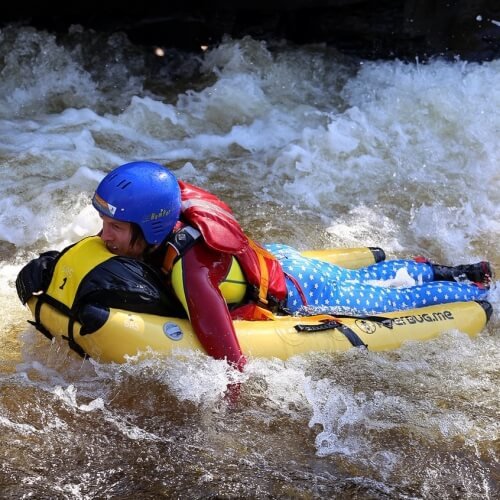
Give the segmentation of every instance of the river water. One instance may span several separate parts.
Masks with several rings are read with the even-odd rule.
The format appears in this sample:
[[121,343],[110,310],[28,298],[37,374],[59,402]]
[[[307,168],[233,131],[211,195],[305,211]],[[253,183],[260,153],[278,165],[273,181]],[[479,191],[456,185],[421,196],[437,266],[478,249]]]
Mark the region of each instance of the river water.
[[[325,46],[296,47],[288,43],[228,39],[195,55],[166,49],[164,56],[131,44],[123,34],[102,35],[76,27],[58,38],[43,31],[10,26],[0,31],[0,296],[2,307],[0,337],[0,499],[224,498],[489,499],[499,498],[499,310],[500,298],[496,281],[489,297],[496,311],[486,329],[474,340],[454,330],[433,341],[407,344],[397,351],[377,353],[363,351],[298,357],[286,361],[251,359],[245,373],[236,373],[225,364],[198,353],[178,352],[167,359],[152,355],[120,365],[105,365],[80,358],[63,344],[49,342],[25,321],[31,317],[17,299],[14,282],[20,267],[44,250],[61,248],[100,227],[89,199],[99,180],[113,166],[142,158],[168,164],[180,178],[214,191],[230,204],[249,233],[260,241],[288,243],[301,249],[373,245],[383,247],[390,258],[423,255],[441,263],[455,264],[488,259],[500,270],[500,60],[477,64],[460,61],[369,62],[346,57]],[[239,383],[239,394],[224,395],[231,383]]]

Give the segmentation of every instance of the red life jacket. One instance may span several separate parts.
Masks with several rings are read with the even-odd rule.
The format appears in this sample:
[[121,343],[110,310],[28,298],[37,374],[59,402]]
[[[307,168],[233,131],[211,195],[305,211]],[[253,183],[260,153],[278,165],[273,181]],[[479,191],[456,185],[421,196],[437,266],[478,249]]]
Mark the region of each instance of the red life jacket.
[[[240,225],[235,218],[230,207],[214,195],[198,187],[179,180],[179,184],[181,191],[181,218],[189,224],[199,230],[206,244],[214,250],[234,255],[239,263],[252,291],[251,297],[258,304],[270,309],[276,308],[283,304],[287,294],[285,277],[280,264],[276,258],[261,246],[250,239],[243,231]],[[242,306],[241,310],[242,314],[232,315],[239,318],[243,317],[248,320],[251,315],[254,320],[258,313],[250,310],[252,306]],[[166,267],[171,269],[173,262],[169,262]]]

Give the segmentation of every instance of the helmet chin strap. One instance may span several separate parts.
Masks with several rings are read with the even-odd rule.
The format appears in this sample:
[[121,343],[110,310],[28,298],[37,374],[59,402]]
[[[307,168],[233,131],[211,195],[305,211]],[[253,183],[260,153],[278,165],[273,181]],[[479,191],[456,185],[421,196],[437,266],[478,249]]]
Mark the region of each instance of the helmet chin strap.
[[163,253],[161,250],[164,246],[164,242],[159,244],[147,244],[147,245],[142,255],[142,259],[150,263],[157,262],[157,265],[160,266],[163,259]]
[[160,244],[147,244],[143,253],[144,256],[153,254],[160,246]]

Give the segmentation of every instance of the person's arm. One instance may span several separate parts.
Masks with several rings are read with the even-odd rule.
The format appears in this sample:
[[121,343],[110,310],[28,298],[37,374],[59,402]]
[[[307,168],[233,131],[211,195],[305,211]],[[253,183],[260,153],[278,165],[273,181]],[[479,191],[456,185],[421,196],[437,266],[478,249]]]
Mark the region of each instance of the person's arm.
[[226,276],[233,256],[213,251],[204,244],[200,242],[187,251],[175,266],[181,265],[181,269],[177,268],[173,272],[182,273],[181,279],[173,279],[173,287],[176,294],[186,308],[192,326],[202,345],[207,353],[217,359],[226,359],[241,370],[246,362],[246,360],[241,351],[227,304],[219,289],[219,285]]

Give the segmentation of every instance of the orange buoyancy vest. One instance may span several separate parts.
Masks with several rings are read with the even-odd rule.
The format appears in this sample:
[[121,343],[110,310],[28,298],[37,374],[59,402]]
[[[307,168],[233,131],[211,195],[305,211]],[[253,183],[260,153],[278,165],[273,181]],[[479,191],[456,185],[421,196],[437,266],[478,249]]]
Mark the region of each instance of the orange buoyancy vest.
[[[285,276],[278,260],[261,246],[252,240],[246,235],[234,216],[231,208],[216,196],[198,187],[179,180],[179,184],[181,191],[181,218],[200,232],[206,244],[214,250],[234,255],[240,265],[249,285],[251,293],[250,298],[266,308],[273,309],[283,305],[287,295]],[[171,261],[166,267],[171,269]]]

